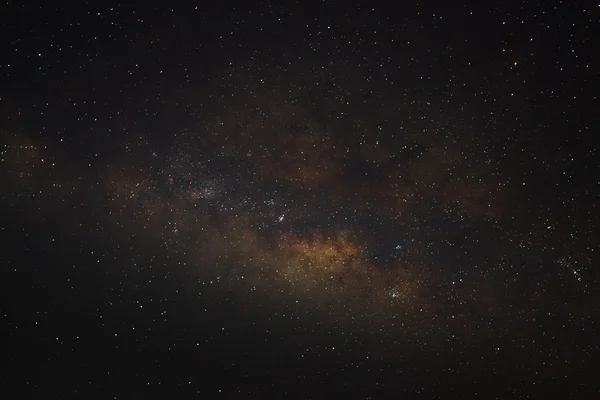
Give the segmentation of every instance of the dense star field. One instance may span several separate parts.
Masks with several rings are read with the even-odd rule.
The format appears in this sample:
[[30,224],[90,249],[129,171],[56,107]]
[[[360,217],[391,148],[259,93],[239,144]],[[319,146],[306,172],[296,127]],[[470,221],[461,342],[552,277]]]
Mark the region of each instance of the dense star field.
[[600,394],[600,277],[598,112],[600,8],[591,2],[431,2],[383,8],[367,2],[317,2],[285,5],[261,3],[158,7],[141,2],[84,4],[73,7],[9,3],[1,6],[0,113],[1,150],[0,195],[3,254],[0,263],[0,394],[1,398],[100,399],[188,398],[485,398],[597,398]]

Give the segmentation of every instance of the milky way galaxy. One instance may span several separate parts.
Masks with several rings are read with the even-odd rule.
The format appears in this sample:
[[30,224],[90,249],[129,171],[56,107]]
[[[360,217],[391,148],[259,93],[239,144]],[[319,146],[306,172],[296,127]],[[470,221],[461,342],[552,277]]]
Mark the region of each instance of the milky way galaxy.
[[[385,11],[345,10],[343,21],[304,17],[270,6],[263,12],[216,10],[212,22],[225,18],[224,28],[198,28],[196,22],[208,18],[187,10],[140,11],[121,6],[86,14],[81,10],[62,15],[67,20],[91,19],[92,29],[76,24],[82,43],[70,44],[59,20],[49,50],[35,50],[46,71],[30,78],[47,86],[43,94],[26,82],[25,95],[12,86],[2,98],[8,123],[2,126],[2,205],[8,256],[4,268],[2,289],[12,304],[10,339],[29,326],[45,326],[38,350],[54,336],[45,369],[59,370],[67,356],[86,366],[76,373],[78,382],[91,382],[101,375],[117,380],[89,386],[133,397],[166,387],[211,397],[227,393],[257,395],[267,388],[284,397],[318,387],[384,395],[457,393],[455,380],[479,393],[488,389],[517,399],[541,387],[550,392],[560,384],[571,395],[597,393],[586,372],[598,365],[594,350],[600,301],[598,286],[597,155],[592,139],[592,93],[581,65],[592,65],[586,42],[582,40],[577,65],[570,68],[569,86],[560,84],[566,72],[549,66],[536,43],[559,44],[533,22],[498,33],[484,33],[483,25],[505,26],[540,19],[551,26],[555,20],[523,7],[518,17],[507,8],[459,7],[455,9],[410,7],[390,20]],[[13,385],[35,382],[39,390],[60,378],[37,378],[14,357]],[[94,342],[124,365],[115,371],[107,355],[84,356]],[[26,306],[16,288],[21,286],[37,300]],[[584,10],[581,18],[597,22],[598,13]],[[57,45],[70,54],[64,60],[52,53]],[[322,15],[343,15],[333,4]],[[129,385],[129,372],[144,364]],[[573,29],[573,42],[587,35]],[[81,53],[94,35],[99,42]],[[206,365],[212,365],[213,375],[202,375]],[[17,57],[13,65],[34,63]]]

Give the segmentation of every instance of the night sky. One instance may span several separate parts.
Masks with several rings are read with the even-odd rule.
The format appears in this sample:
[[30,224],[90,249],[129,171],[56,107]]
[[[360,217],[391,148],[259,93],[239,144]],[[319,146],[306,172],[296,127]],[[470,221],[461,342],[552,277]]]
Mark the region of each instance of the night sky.
[[600,398],[600,100],[600,9],[597,3],[573,1],[400,2],[394,9],[367,2],[247,2],[158,7],[147,2],[100,2],[60,6],[9,2],[0,6],[0,221],[2,252],[0,263],[0,397],[4,399],[155,399],[512,398]]

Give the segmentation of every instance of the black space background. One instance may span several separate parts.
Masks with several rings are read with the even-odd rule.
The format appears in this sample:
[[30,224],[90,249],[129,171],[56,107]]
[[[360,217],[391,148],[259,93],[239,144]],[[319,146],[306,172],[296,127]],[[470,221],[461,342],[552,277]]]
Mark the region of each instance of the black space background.
[[[67,198],[45,189],[38,194],[22,182],[9,179],[15,168],[3,159],[0,194],[2,255],[0,262],[0,398],[102,399],[187,398],[597,398],[600,394],[598,263],[598,157],[599,7],[592,2],[429,2],[395,7],[349,2],[303,2],[294,5],[218,3],[168,7],[139,2],[101,2],[55,6],[7,2],[0,7],[0,127],[5,145],[16,135],[47,146],[66,168],[60,177],[74,186]],[[296,309],[294,295],[281,295],[276,281],[252,293],[231,285],[203,287],[201,297],[192,283],[199,280],[185,251],[188,242],[174,240],[163,246],[136,236],[137,225],[122,218],[133,230],[120,230],[107,223],[109,204],[103,185],[88,184],[103,179],[103,171],[87,168],[101,156],[103,165],[127,163],[119,147],[140,133],[147,134],[143,154],[182,145],[174,137],[198,131],[201,140],[207,123],[233,115],[224,108],[246,108],[243,100],[230,101],[232,91],[255,91],[266,103],[283,101],[276,93],[260,92],[261,80],[274,81],[285,65],[293,83],[307,88],[301,99],[306,117],[338,132],[340,144],[359,146],[350,133],[350,117],[357,115],[383,131],[398,129],[398,118],[374,122],[384,106],[403,98],[402,124],[405,131],[427,130],[443,119],[478,143],[490,143],[490,157],[505,166],[499,173],[515,190],[494,229],[503,232],[531,232],[532,246],[521,265],[522,286],[505,291],[508,272],[490,267],[482,273],[494,288],[497,314],[485,317],[477,307],[462,310],[486,332],[470,327],[454,341],[445,339],[438,317],[456,309],[445,303],[433,319],[415,317],[412,333],[398,338],[354,323],[330,323],[346,311],[333,305],[330,314]],[[366,211],[347,227],[369,233],[366,242],[376,268],[385,269],[396,241],[389,239],[393,228],[383,223],[375,230]],[[367,174],[376,180],[418,156],[420,146],[377,167],[359,159],[344,166],[342,187]],[[470,226],[472,236],[481,235],[482,246],[470,249],[473,260],[494,249],[496,237],[482,217]],[[326,231],[334,203],[309,197],[320,205],[299,229]],[[582,283],[570,282],[555,260],[581,256]],[[341,119],[331,116],[340,111],[327,94],[346,90],[352,104]],[[440,279],[461,274],[442,271],[447,259],[463,256],[449,252],[432,261],[431,273]],[[432,231],[433,217],[424,223],[428,240],[442,244],[451,226]],[[287,186],[266,180],[256,184],[266,196]],[[392,153],[397,141],[392,135],[381,139]],[[127,269],[126,265],[153,265],[153,271]],[[42,171],[39,180],[49,186],[55,177]],[[413,208],[416,217],[430,206],[424,201]],[[543,230],[548,223],[558,227],[550,239]],[[447,287],[432,283],[433,291],[444,297]],[[197,266],[213,263],[218,255],[208,255]],[[235,260],[218,264],[235,272]],[[239,78],[223,78],[235,66]],[[373,128],[367,140],[380,140]],[[281,232],[275,228],[265,234],[275,237]],[[483,277],[470,283],[482,287]],[[422,108],[428,101],[440,107]],[[392,86],[383,77],[394,77]]]

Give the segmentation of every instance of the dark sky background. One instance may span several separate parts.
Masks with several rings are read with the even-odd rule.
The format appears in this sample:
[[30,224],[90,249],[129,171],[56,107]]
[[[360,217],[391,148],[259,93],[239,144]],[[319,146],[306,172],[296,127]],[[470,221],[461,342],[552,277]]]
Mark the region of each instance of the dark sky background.
[[599,100],[600,7],[593,2],[423,2],[383,7],[366,2],[302,2],[282,4],[249,1],[158,8],[145,2],[96,2],[59,6],[8,2],[0,6],[0,130],[1,136],[0,397],[60,399],[409,398],[556,398],[591,399],[600,397],[600,249],[598,197],[600,193]]

